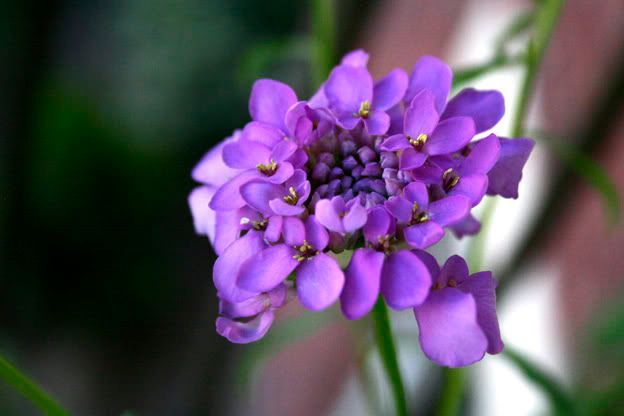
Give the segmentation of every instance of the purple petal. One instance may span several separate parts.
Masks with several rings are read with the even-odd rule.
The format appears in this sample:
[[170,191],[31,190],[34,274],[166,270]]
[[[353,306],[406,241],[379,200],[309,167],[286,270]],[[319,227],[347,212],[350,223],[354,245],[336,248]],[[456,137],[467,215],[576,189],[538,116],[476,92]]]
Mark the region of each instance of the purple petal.
[[452,226],[453,231],[457,238],[461,238],[467,235],[473,235],[477,234],[480,230],[481,226],[480,222],[472,215],[468,215],[466,218]]
[[[317,202],[315,208],[315,214],[317,221],[328,229],[328,230],[343,234],[345,233],[345,231],[341,216],[344,210],[344,200],[339,195],[331,200],[327,199],[323,199]],[[343,209],[338,205],[338,201],[342,201]]]
[[430,135],[434,130],[439,120],[439,115],[435,107],[435,98],[430,90],[423,90],[414,97],[405,113],[404,124],[404,133],[415,140],[420,134],[425,134]]
[[373,86],[372,78],[365,68],[346,65],[340,65],[332,70],[328,80],[325,85],[325,93],[329,101],[331,107],[340,111],[351,112],[357,112],[362,102],[367,101],[372,102]]
[[357,49],[348,53],[343,57],[341,61],[341,65],[347,65],[357,67],[366,67],[368,62],[369,56],[363,49]]
[[322,251],[327,247],[329,240],[329,235],[326,229],[319,223],[314,215],[307,217],[305,224],[306,239],[308,242],[314,249]]
[[459,174],[462,176],[474,174],[487,174],[492,168],[498,160],[500,151],[500,142],[497,136],[492,134],[487,137],[473,143],[469,154],[461,164],[461,166],[458,170]]
[[443,266],[436,280],[436,283],[443,287],[448,286],[451,279],[454,281],[454,285],[464,282],[469,277],[469,270],[466,262],[460,255],[454,255],[449,257]]
[[255,82],[252,88],[249,104],[249,111],[253,120],[267,123],[280,129],[285,130],[284,119],[289,108],[297,102],[297,97],[293,90],[286,84],[276,81],[268,79],[260,79]]
[[437,261],[434,256],[427,252],[423,250],[417,250],[411,250],[411,252],[417,256],[423,263],[427,268],[433,281],[439,275],[440,271],[440,267]]
[[403,150],[400,156],[399,162],[399,166],[400,170],[409,170],[421,167],[426,160],[427,156],[425,153],[417,151],[412,147],[410,147]]
[[195,232],[200,235],[207,235],[212,244],[214,242],[215,234],[215,226],[216,216],[215,211],[210,208],[209,204],[215,192],[215,187],[201,186],[195,188],[188,197],[188,202],[192,215],[194,224]]
[[241,231],[240,222],[242,209],[234,211],[217,211],[216,214],[215,235],[213,245],[216,254],[221,255],[227,247],[239,237]]
[[423,56],[416,63],[411,74],[406,94],[403,101],[408,105],[415,96],[422,90],[427,89],[431,91],[435,98],[436,111],[440,114],[445,106],[447,98],[451,88],[452,74],[450,67],[440,60],[431,56]]
[[275,214],[283,216],[296,216],[302,214],[305,210],[304,206],[298,205],[292,205],[284,201],[282,197],[278,197],[269,201],[269,207]]
[[491,128],[498,123],[504,114],[505,110],[504,99],[500,92],[493,90],[481,91],[470,88],[468,88],[461,91],[449,101],[441,119],[459,116],[466,116],[470,117],[474,120],[477,134]]
[[269,291],[284,281],[300,263],[292,257],[297,252],[292,248],[283,244],[272,246],[254,254],[240,265],[240,271],[238,277],[237,286],[247,291],[259,293]]
[[379,110],[387,110],[400,102],[404,95],[408,84],[408,77],[403,69],[398,68],[393,70],[380,80],[374,84],[372,108]]
[[379,295],[381,274],[384,261],[384,254],[371,249],[362,248],[355,251],[345,272],[345,283],[344,288],[340,296],[342,313],[349,319],[359,319],[368,313],[374,305]]
[[431,277],[427,268],[423,262],[414,254],[406,250],[401,250],[390,255],[386,260],[382,270],[381,287],[381,291],[388,305],[394,309],[399,310],[418,305],[422,303],[427,297],[431,284]]
[[240,193],[245,202],[251,207],[260,212],[266,217],[272,216],[273,212],[269,204],[270,201],[277,198],[281,199],[284,194],[284,190],[282,186],[266,182],[253,181],[245,184],[240,188]]
[[302,220],[298,218],[294,217],[287,217],[283,219],[283,225],[282,230],[285,244],[292,246],[301,246],[306,238],[306,231],[305,226]]
[[384,204],[385,209],[400,223],[406,224],[411,220],[413,212],[413,203],[404,197],[400,196],[393,196],[388,199]]
[[245,184],[256,177],[256,171],[250,170],[241,172],[241,173],[227,182],[218,189],[210,202],[210,208],[216,211],[225,211],[237,209],[245,206],[246,202],[243,198],[240,192],[240,188]]
[[476,301],[477,309],[477,321],[487,337],[488,343],[487,353],[491,354],[496,354],[502,351],[504,347],[501,337],[496,312],[496,296],[495,291],[497,283],[492,277],[491,272],[480,272],[472,275],[460,285],[459,289],[472,295]]
[[227,248],[217,259],[213,268],[213,280],[219,296],[223,299],[232,302],[239,302],[249,298],[260,292],[241,289],[235,284],[242,264],[253,255],[262,251],[266,245],[263,241],[261,233],[252,230],[245,235],[231,244]]
[[297,144],[291,140],[283,140],[276,144],[276,145],[273,149],[270,155],[270,159],[275,160],[273,161],[279,162],[283,161],[287,159],[294,154],[294,153],[298,148]]
[[278,127],[262,122],[252,121],[247,124],[244,129],[241,136],[241,140],[257,142],[263,144],[268,147],[272,148],[284,139],[284,132]]
[[242,318],[253,317],[267,309],[267,301],[270,301],[269,296],[264,293],[252,297],[241,302],[229,302],[222,299],[219,303],[219,314],[222,316],[235,319],[236,318]]
[[[192,178],[196,181],[207,185],[220,186],[238,174],[239,170],[230,168],[224,163],[222,155],[223,147],[227,144],[235,142],[232,138],[228,138],[220,143],[205,154],[192,171]],[[240,136],[240,132],[236,132],[234,138]]]
[[239,140],[237,141],[226,144],[223,148],[223,160],[229,167],[237,169],[245,169],[254,168],[260,163],[268,163],[271,155],[271,149],[268,147],[258,142],[243,140]]
[[407,148],[412,147],[405,135],[401,134],[397,134],[387,138],[381,145],[381,149],[385,151],[396,151]]
[[337,123],[340,127],[346,130],[351,130],[355,129],[362,120],[359,116],[354,116],[354,112],[342,112],[338,118]]
[[259,170],[256,175],[257,178],[274,184],[281,184],[291,178],[295,170],[292,164],[284,161],[277,164],[277,168],[271,176],[267,176],[262,173]]
[[438,155],[455,152],[465,146],[471,140],[475,133],[474,123],[470,117],[453,117],[440,122],[435,129],[428,140],[425,144],[424,148],[429,155]]
[[489,186],[486,192],[490,195],[499,195],[505,198],[518,198],[518,186],[522,176],[522,170],[528,159],[534,145],[534,141],[530,139],[526,138],[509,139],[499,138],[501,146],[499,160],[488,174],[489,180]]
[[366,224],[367,218],[367,213],[365,208],[363,207],[358,199],[351,200],[347,211],[343,218],[344,229],[346,233],[352,233],[361,228]]
[[265,240],[270,243],[274,243],[278,241],[282,232],[283,222],[284,218],[276,215],[269,218],[267,226],[264,235]]
[[438,365],[453,367],[459,367],[471,364],[482,359],[487,347],[487,340],[477,321],[477,309],[475,300],[472,296],[454,288],[447,288],[441,290],[433,291],[423,304],[415,308],[415,314],[419,327],[419,338],[422,350],[428,358]]
[[383,237],[394,233],[394,223],[392,218],[385,208],[381,206],[377,206],[368,210],[368,218],[363,230],[366,241],[373,244],[378,244],[378,238]]
[[404,195],[406,199],[412,203],[417,203],[420,210],[426,210],[429,206],[429,196],[427,186],[422,182],[415,181],[407,185],[404,189]]
[[307,308],[316,311],[324,309],[332,305],[338,298],[344,286],[345,277],[336,260],[326,254],[320,253],[312,258],[301,262],[296,275],[298,297],[302,305]]
[[249,321],[244,322],[232,320],[228,318],[222,317],[217,318],[216,323],[216,329],[219,334],[234,343],[243,344],[257,341],[265,335],[272,324],[274,317],[274,313],[271,311],[266,311]]
[[285,114],[284,121],[288,133],[294,133],[301,118],[307,118],[308,113],[307,109],[308,103],[304,101],[299,101],[288,109],[287,113]]
[[390,125],[390,116],[383,111],[377,110],[372,110],[369,115],[369,116],[364,119],[364,123],[366,127],[367,131],[370,135],[382,135],[386,133]]
[[387,133],[389,135],[393,135],[398,134],[403,132],[403,125],[404,121],[402,104],[399,103],[393,107],[387,110],[386,112],[390,117],[390,126]]
[[425,249],[441,240],[444,235],[444,230],[440,225],[432,221],[425,222],[413,225],[404,229],[404,238],[408,244],[415,248],[421,249]]
[[469,198],[473,206],[476,206],[481,200],[485,194],[488,184],[488,176],[484,175],[471,175],[469,176],[461,177],[458,182],[448,193],[448,195],[463,195]]
[[469,198],[461,195],[454,195],[432,202],[429,207],[428,211],[430,220],[435,222],[441,226],[444,227],[457,223],[463,219],[469,214],[471,207],[471,202]]

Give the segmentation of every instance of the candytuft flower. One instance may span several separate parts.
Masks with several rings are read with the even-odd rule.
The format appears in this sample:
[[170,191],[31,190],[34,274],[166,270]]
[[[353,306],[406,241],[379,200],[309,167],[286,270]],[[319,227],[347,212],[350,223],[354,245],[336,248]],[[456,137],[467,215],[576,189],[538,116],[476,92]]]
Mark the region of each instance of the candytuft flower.
[[[453,76],[449,67],[435,57],[422,57],[408,76],[402,69],[394,69],[376,83],[367,69],[368,55],[360,49],[346,55],[311,100],[301,101],[290,87],[278,81],[263,79],[253,85],[249,105],[252,121],[205,155],[193,172],[193,178],[202,184],[188,196],[196,232],[209,237],[218,256],[212,275],[220,302],[217,332],[234,343],[255,342],[267,333],[279,308],[294,298],[310,310],[322,310],[340,301],[342,312],[349,320],[366,316],[380,296],[395,310],[413,309],[420,329],[420,343],[425,354],[436,364],[453,367],[467,365],[503,350],[495,310],[495,281],[489,271],[469,274],[465,261],[457,256],[450,257],[441,269],[426,249],[437,243],[449,228],[458,237],[477,233],[480,227],[471,210],[486,194],[515,198],[522,171],[534,144],[530,139],[502,139],[493,134],[474,137],[494,127],[504,114],[503,96],[496,91],[462,90],[448,101]],[[349,264],[343,271],[335,256],[343,251],[352,252]]]

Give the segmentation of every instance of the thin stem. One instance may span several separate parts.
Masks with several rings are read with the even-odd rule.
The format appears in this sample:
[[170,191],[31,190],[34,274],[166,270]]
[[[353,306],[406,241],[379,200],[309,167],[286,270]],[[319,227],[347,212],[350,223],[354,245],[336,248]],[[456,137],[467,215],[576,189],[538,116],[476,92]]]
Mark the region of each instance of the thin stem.
[[443,371],[443,383],[442,395],[436,414],[438,416],[454,416],[459,414],[463,400],[465,383],[467,376],[467,368],[445,368]]
[[0,377],[17,390],[26,398],[35,405],[47,415],[52,416],[66,416],[70,415],[46,393],[46,392],[18,370],[2,357],[0,355]]
[[[534,33],[528,44],[525,65],[525,73],[522,82],[517,106],[513,119],[511,137],[518,137],[524,133],[524,124],[538,71],[562,7],[565,0],[546,0],[541,2],[537,10]],[[445,369],[443,374],[444,380],[438,416],[453,416],[457,415],[461,407],[466,378],[466,370],[450,369]],[[481,235],[473,240],[469,250],[469,262],[472,273],[482,269],[487,230],[491,222],[494,211],[495,213],[496,200],[490,199],[486,203],[481,220]]]
[[317,88],[327,76],[331,68],[335,64],[336,58],[335,44],[336,34],[336,5],[334,0],[313,0],[312,5],[313,45],[314,56],[313,63],[313,72]]
[[398,364],[396,350],[393,339],[391,329],[387,308],[382,298],[380,297],[373,309],[373,316],[375,339],[378,347],[382,362],[388,376],[394,399],[396,414],[400,416],[407,416],[407,405],[403,382]]

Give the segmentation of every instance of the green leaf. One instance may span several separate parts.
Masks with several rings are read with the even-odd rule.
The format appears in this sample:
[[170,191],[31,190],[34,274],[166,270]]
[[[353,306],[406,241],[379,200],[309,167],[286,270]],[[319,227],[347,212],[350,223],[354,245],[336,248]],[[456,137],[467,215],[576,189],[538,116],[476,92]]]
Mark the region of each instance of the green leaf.
[[0,356],[0,377],[19,392],[27,399],[41,410],[45,414],[51,416],[68,416],[69,414],[44,391],[26,376],[8,362],[4,358]]
[[[602,196],[607,213],[611,224],[616,224],[619,222],[621,213],[620,196],[615,185],[606,172],[600,165],[577,149],[574,145],[560,141],[551,139],[547,139],[542,141],[566,163],[573,169],[575,173],[584,179]],[[546,138],[545,135],[538,133],[534,137]]]
[[579,414],[577,407],[569,394],[566,390],[556,379],[546,372],[536,364],[508,346],[506,346],[503,355],[512,363],[525,375],[528,380],[541,389],[550,402],[552,409],[554,415],[571,416]]

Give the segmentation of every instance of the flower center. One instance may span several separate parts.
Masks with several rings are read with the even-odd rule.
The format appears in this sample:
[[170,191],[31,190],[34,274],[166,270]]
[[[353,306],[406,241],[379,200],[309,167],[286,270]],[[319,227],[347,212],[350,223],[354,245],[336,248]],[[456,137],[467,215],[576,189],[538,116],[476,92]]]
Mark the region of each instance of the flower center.
[[284,201],[289,204],[292,205],[296,205],[300,198],[300,196],[296,193],[295,188],[291,186],[289,189],[289,194],[283,197]]
[[411,217],[410,225],[418,224],[423,223],[429,221],[429,217],[425,211],[420,210],[419,206],[417,202],[414,202],[412,209],[412,219]]
[[255,230],[262,231],[266,229],[268,222],[268,220],[266,219],[261,219],[263,220],[258,220],[252,221],[252,226]]
[[442,175],[443,187],[446,192],[450,191],[451,189],[457,185],[460,179],[458,175],[454,172],[452,168],[448,168]]
[[419,134],[417,138],[415,139],[408,136],[409,137],[407,137],[409,141],[417,150],[421,150],[428,139],[428,135],[423,133]]
[[305,239],[302,245],[293,247],[299,252],[292,257],[300,262],[305,260],[309,260],[313,257],[319,253],[319,251],[314,249]]
[[366,118],[369,116],[371,108],[371,103],[367,100],[366,100],[362,102],[358,111],[357,116],[364,118]]
[[274,160],[270,159],[272,160],[269,163],[265,164],[259,164],[256,166],[258,170],[266,176],[272,176],[275,172],[277,168],[277,164]]
[[446,285],[441,285],[441,284],[437,282],[432,286],[432,290],[437,290],[442,289],[446,287],[450,287],[455,288],[458,286],[457,281],[453,278],[448,279],[448,280]]

